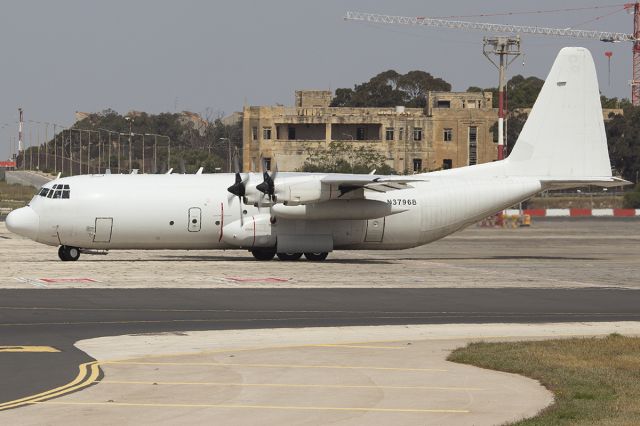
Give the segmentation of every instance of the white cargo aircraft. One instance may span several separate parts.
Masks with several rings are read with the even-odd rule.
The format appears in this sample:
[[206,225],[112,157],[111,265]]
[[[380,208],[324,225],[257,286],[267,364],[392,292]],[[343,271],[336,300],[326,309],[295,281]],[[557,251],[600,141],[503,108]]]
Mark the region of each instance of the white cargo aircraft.
[[545,190],[593,185],[606,187],[627,184],[624,180],[612,176],[595,67],[590,52],[583,48],[564,48],[560,52],[510,156],[501,161],[404,177],[354,174],[262,173],[197,175],[89,175],[60,178],[46,184],[27,206],[11,212],[5,221],[9,230],[44,244],[59,247],[59,258],[65,261],[77,260],[80,254],[119,249],[246,249],[258,260],[270,260],[276,255],[283,260],[297,260],[304,254],[308,260],[324,260],[331,250],[405,249],[435,241]]

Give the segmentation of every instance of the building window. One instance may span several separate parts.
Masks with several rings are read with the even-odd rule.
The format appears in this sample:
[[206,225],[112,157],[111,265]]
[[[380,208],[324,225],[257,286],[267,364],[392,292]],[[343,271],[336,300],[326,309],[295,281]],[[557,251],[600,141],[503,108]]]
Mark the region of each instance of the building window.
[[258,128],[256,127],[252,127],[252,140],[257,140],[258,136]]
[[418,159],[414,158],[413,161],[413,171],[414,173],[418,173],[422,171],[422,159]]
[[393,141],[394,139],[394,128],[392,127],[387,127],[386,129],[385,136],[385,140],[389,141]]
[[366,138],[366,132],[364,127],[358,127],[356,133],[356,139],[359,140],[365,140]]
[[450,108],[451,106],[451,101],[449,100],[438,100],[436,106],[438,108]]
[[447,170],[447,169],[451,169],[453,166],[452,159],[443,159],[442,169]]
[[270,171],[271,169],[271,158],[269,157],[267,157],[263,159],[264,165],[266,171]]
[[268,140],[272,139],[271,138],[271,133],[272,129],[269,127],[263,127],[263,139]]
[[295,127],[288,127],[288,139],[291,140],[295,140],[296,138],[296,131]]
[[477,164],[477,127],[473,126],[469,126],[469,139],[468,143],[469,147],[469,165],[473,165]]
[[444,128],[443,135],[443,140],[446,142],[450,142],[453,140],[452,135],[452,128]]
[[405,128],[401,127],[399,129],[399,139],[400,141],[404,140],[404,129]]
[[422,139],[422,128],[419,128],[417,127],[413,129],[413,140],[416,141],[421,141]]

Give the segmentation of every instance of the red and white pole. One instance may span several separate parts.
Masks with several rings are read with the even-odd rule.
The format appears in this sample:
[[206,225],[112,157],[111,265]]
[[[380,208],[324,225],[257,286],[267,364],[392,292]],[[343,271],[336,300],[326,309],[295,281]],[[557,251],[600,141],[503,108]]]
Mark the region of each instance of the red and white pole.
[[18,108],[19,114],[19,122],[18,149],[18,154],[22,153],[23,149],[23,112],[22,108]]
[[633,106],[640,106],[640,2],[636,2],[633,6],[634,10],[634,32],[633,32],[635,40],[633,43],[633,72],[631,84],[632,92],[631,98]]
[[504,83],[505,73],[505,66],[504,59],[505,54],[504,49],[499,53],[500,60],[499,67],[499,79],[498,102],[499,111],[498,112],[498,160],[503,160],[505,152],[504,147],[504,121],[505,117],[504,102],[504,89],[505,81]]

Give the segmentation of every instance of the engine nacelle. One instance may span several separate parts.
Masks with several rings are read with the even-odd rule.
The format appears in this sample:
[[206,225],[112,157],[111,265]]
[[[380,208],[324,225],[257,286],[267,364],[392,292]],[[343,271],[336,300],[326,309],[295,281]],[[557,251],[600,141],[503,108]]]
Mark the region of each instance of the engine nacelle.
[[279,204],[273,205],[271,209],[272,215],[278,218],[287,219],[322,220],[366,220],[379,218],[406,211],[406,209],[400,209],[382,201],[363,199],[355,199],[351,200],[332,200],[316,203],[295,206]]
[[222,240],[229,244],[237,247],[250,249],[256,247],[274,247],[276,244],[276,237],[272,232],[272,228],[269,214],[262,214],[256,216],[246,217],[243,221],[243,223],[239,220],[230,223],[222,228]]

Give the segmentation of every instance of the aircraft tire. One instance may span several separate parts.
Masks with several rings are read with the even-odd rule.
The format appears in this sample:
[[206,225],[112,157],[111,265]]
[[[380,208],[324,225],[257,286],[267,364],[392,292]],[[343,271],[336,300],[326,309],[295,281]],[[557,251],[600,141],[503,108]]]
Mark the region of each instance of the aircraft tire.
[[77,261],[80,256],[80,252],[79,248],[75,247],[67,246],[63,245],[59,247],[58,253],[59,257],[62,261]]
[[274,248],[261,248],[257,249],[251,250],[251,252],[256,260],[263,261],[265,261],[272,260],[276,254],[276,249]]
[[306,253],[305,251],[304,255],[307,260],[314,261],[322,261],[326,259],[328,255],[328,252],[312,253]]
[[276,253],[277,256],[280,260],[285,261],[294,261],[299,259],[302,257],[302,253]]
[[69,259],[67,258],[66,249],[65,251],[66,246],[60,246],[58,250],[58,255],[61,261],[68,261]]

